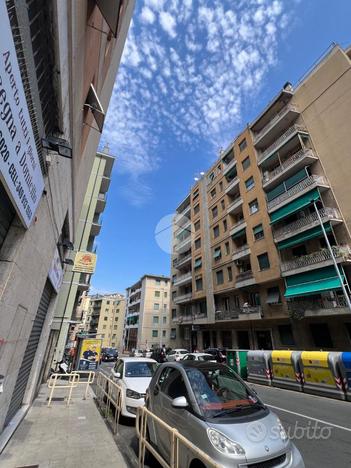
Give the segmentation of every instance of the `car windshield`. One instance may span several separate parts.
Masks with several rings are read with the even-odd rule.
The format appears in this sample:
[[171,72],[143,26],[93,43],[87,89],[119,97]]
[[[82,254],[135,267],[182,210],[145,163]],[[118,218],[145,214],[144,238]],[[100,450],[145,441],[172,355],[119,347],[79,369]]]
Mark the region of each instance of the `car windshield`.
[[212,361],[214,360],[214,356],[210,355],[202,355],[197,358],[201,361]]
[[208,366],[210,367],[192,368],[186,369],[190,384],[202,415],[206,417],[215,417],[238,413],[244,409],[251,410],[262,406],[257,397],[251,392],[249,388],[240,381],[232,370],[226,366]]
[[113,348],[107,348],[103,351],[106,353],[114,354],[117,353],[117,350]]
[[157,363],[149,362],[127,362],[125,368],[125,376],[128,377],[152,377],[157,367]]

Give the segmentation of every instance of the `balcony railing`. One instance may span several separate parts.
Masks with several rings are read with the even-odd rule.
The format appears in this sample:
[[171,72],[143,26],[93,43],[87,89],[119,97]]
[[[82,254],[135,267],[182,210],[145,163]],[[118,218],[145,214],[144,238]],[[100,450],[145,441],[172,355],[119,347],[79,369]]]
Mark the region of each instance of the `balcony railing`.
[[177,296],[174,298],[174,302],[177,303],[178,303],[189,300],[192,298],[192,294],[191,292],[189,293]]
[[238,274],[236,278],[236,282],[239,282],[254,278],[253,277],[253,272],[251,270],[247,270],[249,271],[242,272]]
[[231,190],[239,184],[239,180],[238,176],[236,176],[230,182],[229,181],[224,193],[228,193],[232,191]]
[[286,200],[302,191],[307,188],[314,185],[323,185],[327,186],[328,184],[326,180],[323,176],[311,175],[295,185],[290,189],[280,195],[267,203],[268,210],[270,210]]
[[[276,241],[280,238],[289,234],[294,234],[298,231],[309,226],[320,223],[316,212],[312,212],[312,213],[289,224],[285,225],[274,231],[273,236]],[[330,208],[326,207],[319,210],[319,214],[323,222],[324,221],[335,219],[341,219],[340,214],[338,210],[334,208]]]
[[[296,269],[303,268],[330,260],[332,259],[331,254],[328,249],[324,248],[319,251],[304,255],[295,259],[287,261],[281,263],[281,268],[282,272],[292,271]],[[351,250],[349,246],[332,246],[333,255],[337,260],[346,261],[351,261]]]
[[181,258],[178,258],[174,261],[173,266],[176,268],[181,265],[190,261],[192,257],[191,253],[186,256]]
[[244,307],[238,308],[231,310],[216,311],[215,314],[215,319],[216,321],[225,320],[232,320],[240,318],[245,318],[246,315],[255,314],[261,314],[261,307],[259,306],[247,306],[249,307]]
[[263,185],[264,185],[286,170],[288,168],[292,166],[298,161],[308,156],[311,157],[315,157],[315,156],[314,152],[310,149],[306,149],[304,148],[295,153],[276,168],[272,171],[267,174],[264,175],[263,181]]
[[321,309],[326,310],[330,309],[347,308],[348,306],[346,300],[344,296],[339,296],[333,293],[333,297],[329,297],[313,298],[313,300],[303,299],[298,298],[287,301],[288,309],[292,311],[299,309],[304,310],[317,310]]
[[293,111],[298,112],[298,108],[291,104],[287,105],[281,109],[281,111],[277,113],[275,117],[271,119],[267,125],[258,133],[254,136],[254,143],[255,145],[259,139],[279,121],[283,115],[289,111]]
[[243,202],[243,200],[241,196],[240,196],[236,198],[228,205],[227,210],[227,212],[230,212],[240,206]]
[[191,234],[190,234],[175,246],[175,250],[178,251],[180,250],[190,243],[191,243]]
[[237,260],[236,259],[250,254],[250,248],[247,244],[242,246],[241,247],[234,251],[232,258],[233,260]]
[[293,125],[290,127],[271,145],[258,155],[258,162],[260,162],[263,160],[270,154],[275,150],[280,147],[283,142],[291,135],[299,131],[307,133],[307,132],[306,128],[300,125]]
[[192,322],[199,319],[203,319],[207,318],[207,314],[205,313],[198,313],[200,314],[196,314],[192,315],[193,314],[180,315],[177,317],[177,321],[180,323],[187,322]]
[[192,281],[192,273],[191,271],[187,273],[176,277],[176,279],[174,281],[174,286],[178,286],[177,285],[187,281],[188,280]]

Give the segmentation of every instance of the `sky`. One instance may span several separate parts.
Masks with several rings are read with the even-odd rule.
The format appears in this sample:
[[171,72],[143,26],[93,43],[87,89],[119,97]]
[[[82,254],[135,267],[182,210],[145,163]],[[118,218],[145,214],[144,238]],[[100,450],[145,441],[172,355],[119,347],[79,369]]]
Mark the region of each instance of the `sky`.
[[108,143],[111,153],[116,157],[100,234],[96,239],[98,259],[96,272],[92,278],[91,293],[122,292],[146,273],[170,275],[170,255],[163,242],[158,242],[160,230],[169,225],[169,219],[194,182],[194,177],[201,171],[205,171],[217,159],[221,148],[225,149],[235,137],[265,106],[288,80],[294,85],[334,41],[344,47],[351,45],[351,1],[345,0],[215,0],[136,0],[136,5],[108,110],[100,147]]

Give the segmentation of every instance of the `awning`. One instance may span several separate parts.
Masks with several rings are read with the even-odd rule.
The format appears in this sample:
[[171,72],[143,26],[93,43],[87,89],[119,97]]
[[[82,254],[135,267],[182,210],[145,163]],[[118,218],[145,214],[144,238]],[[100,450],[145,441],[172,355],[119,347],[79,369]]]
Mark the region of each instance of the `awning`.
[[202,259],[200,258],[198,259],[196,259],[194,263],[194,268],[198,268],[201,267],[202,263]]
[[266,302],[266,303],[271,304],[276,304],[280,302],[280,298],[279,289],[277,288],[276,290],[268,291]]
[[236,233],[232,235],[232,237],[233,239],[238,238],[244,235],[245,235],[246,231],[246,228],[245,228],[243,229],[242,229]]
[[314,270],[296,275],[286,278],[286,283],[287,287],[284,296],[287,297],[292,297],[309,295],[319,293],[325,291],[337,289],[341,288],[341,282],[335,270],[334,266],[330,266],[319,270]]
[[219,249],[217,250],[215,250],[214,253],[214,257],[215,259],[220,257],[221,255],[221,250]]
[[[314,238],[323,235],[322,227],[319,225],[311,229],[303,232],[290,238],[283,241],[279,242],[277,246],[279,250],[285,249],[302,243],[306,241]],[[331,232],[331,227],[329,222],[324,223],[324,228],[327,233]]]
[[270,215],[271,221],[271,225],[290,215],[304,208],[309,205],[313,201],[318,200],[320,196],[319,192],[317,188],[316,188],[311,191],[307,193],[295,200],[291,202],[274,212]]
[[253,234],[255,235],[260,233],[263,232],[263,228],[262,224],[260,224],[256,226],[253,229]]

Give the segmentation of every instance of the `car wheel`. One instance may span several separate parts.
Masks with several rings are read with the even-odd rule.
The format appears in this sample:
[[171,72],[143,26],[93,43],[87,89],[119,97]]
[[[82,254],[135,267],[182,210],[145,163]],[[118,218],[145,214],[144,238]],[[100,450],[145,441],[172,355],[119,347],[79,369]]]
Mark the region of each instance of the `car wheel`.
[[195,459],[193,460],[192,460],[189,466],[189,468],[206,468],[206,466],[201,460]]

